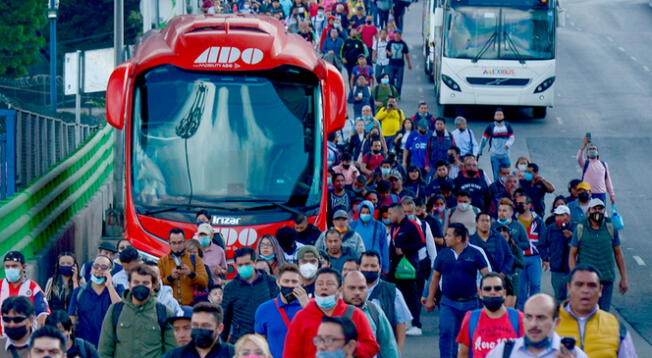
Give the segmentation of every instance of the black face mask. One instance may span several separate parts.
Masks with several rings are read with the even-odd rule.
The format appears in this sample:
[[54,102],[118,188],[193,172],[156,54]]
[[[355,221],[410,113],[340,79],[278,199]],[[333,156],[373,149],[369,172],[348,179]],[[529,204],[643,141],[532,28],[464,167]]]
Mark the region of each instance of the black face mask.
[[368,284],[375,282],[379,277],[379,272],[375,271],[361,271],[365,279]]
[[484,307],[486,307],[489,311],[494,312],[495,312],[501,308],[504,302],[504,298],[502,297],[483,297],[482,300]]
[[7,337],[14,341],[17,341],[23,338],[28,334],[28,330],[27,326],[22,326],[18,327],[4,327],[4,331]]
[[151,293],[150,289],[143,285],[137,285],[131,289],[131,292],[134,298],[135,298],[139,301],[144,301],[149,297]]
[[516,211],[520,214],[524,214],[522,213],[526,212],[526,210],[525,205],[521,204],[517,204],[516,207]]
[[215,334],[213,330],[209,330],[194,328],[191,332],[191,337],[194,344],[198,347],[204,349],[208,348],[214,343],[215,339]]
[[595,212],[590,215],[592,216],[590,216],[593,221],[599,224],[601,224],[604,218],[604,214],[603,214],[599,212]]
[[366,21],[367,24],[371,24],[373,22],[371,21]]
[[182,250],[178,252],[172,252],[173,255],[177,257],[179,257],[183,256],[184,252],[185,254],[185,249]]
[[585,203],[589,201],[590,199],[590,194],[587,192],[581,192],[583,193],[579,193],[578,196],[579,201]]
[[373,150],[371,151],[375,154],[379,154],[380,152],[380,150]]
[[477,172],[474,170],[466,170],[466,172],[469,176],[474,177],[476,176]]
[[280,288],[281,294],[285,299],[288,303],[292,303],[295,299],[296,301],[296,297],[293,293],[294,289],[293,287],[285,287],[281,286]]
[[348,165],[342,164],[342,166],[344,169],[348,169],[352,166],[349,164]]
[[448,155],[448,161],[451,165],[452,164],[456,163],[456,159],[454,155]]

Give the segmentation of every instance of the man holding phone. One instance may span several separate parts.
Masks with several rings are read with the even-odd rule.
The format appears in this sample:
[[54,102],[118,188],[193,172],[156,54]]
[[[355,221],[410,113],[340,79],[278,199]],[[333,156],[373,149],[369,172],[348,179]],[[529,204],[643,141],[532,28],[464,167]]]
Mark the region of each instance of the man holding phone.
[[405,118],[405,114],[397,105],[397,98],[389,95],[387,102],[387,106],[380,108],[376,115],[376,118],[381,124],[382,133],[387,143],[393,143],[393,141],[400,129]]
[[503,342],[496,346],[486,357],[491,358],[511,357],[514,358],[528,357],[547,358],[589,358],[579,347],[575,346],[574,340],[560,337],[554,330],[560,323],[559,313],[554,298],[546,294],[537,294],[530,297],[525,303],[523,316],[524,316],[523,324],[525,329],[525,336],[512,341]]
[[588,183],[591,188],[591,194],[593,198],[597,198],[606,203],[607,193],[612,204],[615,204],[615,194],[608,164],[604,161],[600,159],[598,148],[592,141],[591,133],[589,132],[584,137],[582,145],[578,151],[576,158],[579,166],[582,171],[582,181]]

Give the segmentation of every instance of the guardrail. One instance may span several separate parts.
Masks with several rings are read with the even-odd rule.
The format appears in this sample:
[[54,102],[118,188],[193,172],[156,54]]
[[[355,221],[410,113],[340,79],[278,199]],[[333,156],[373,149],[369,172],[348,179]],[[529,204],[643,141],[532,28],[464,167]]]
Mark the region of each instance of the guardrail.
[[92,136],[70,156],[55,166],[25,189],[17,193],[0,207],[0,253],[12,250],[21,251],[28,260],[38,253],[59,230],[63,228],[78,211],[82,209],[109,177],[113,169],[113,129],[107,125]]

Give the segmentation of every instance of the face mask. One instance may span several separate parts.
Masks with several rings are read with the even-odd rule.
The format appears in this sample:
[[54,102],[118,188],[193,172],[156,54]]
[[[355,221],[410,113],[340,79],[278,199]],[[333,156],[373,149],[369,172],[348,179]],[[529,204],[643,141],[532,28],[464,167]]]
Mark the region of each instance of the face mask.
[[210,347],[213,343],[215,341],[214,332],[213,330],[209,330],[194,328],[191,332],[191,337],[194,344],[198,347],[204,349]]
[[452,164],[456,163],[456,157],[453,155],[448,155],[448,161],[451,165]]
[[351,166],[350,164],[342,164],[342,166],[343,168],[348,170]]
[[330,186],[332,185],[332,179],[333,178],[329,177],[327,179],[327,185]]
[[381,174],[384,176],[386,176],[390,174],[391,169],[383,168],[381,168]]
[[99,285],[101,285],[105,283],[106,279],[106,277],[97,277],[93,275],[91,275],[91,281],[96,284]]
[[385,225],[390,225],[391,223],[390,219],[388,218],[383,218],[382,221]]
[[205,247],[209,245],[211,241],[211,238],[208,236],[199,236],[199,242],[202,247]]
[[307,263],[299,265],[299,269],[301,276],[307,279],[310,279],[314,277],[318,269],[317,265],[310,263]]
[[266,358],[260,355],[253,354],[249,354],[249,355],[240,356],[240,358]]
[[131,291],[132,294],[134,298],[135,298],[139,301],[144,301],[149,297],[151,292],[149,288],[143,285],[138,285],[134,287],[133,287]]
[[6,277],[9,282],[14,283],[18,281],[20,279],[21,275],[21,269],[19,268],[9,268],[5,270]]
[[375,271],[361,271],[367,283],[370,284],[376,281],[379,277],[379,272]]
[[504,121],[505,120],[495,120],[496,125],[498,126],[502,126]]
[[335,295],[330,295],[328,296],[316,296],[315,299],[316,304],[321,308],[325,309],[329,309],[335,306],[337,302],[337,299]]
[[589,201],[590,199],[590,194],[587,192],[583,192],[578,194],[578,200],[579,198],[580,202],[584,202],[584,203]]
[[246,280],[247,280],[253,276],[254,270],[252,266],[247,265],[243,265],[238,268],[238,273],[240,276],[242,278]]
[[381,80],[381,84],[385,84],[385,85],[389,84],[389,79],[387,78],[382,78]]
[[362,188],[359,188],[353,187],[352,190],[354,193],[360,193],[362,190]]
[[6,336],[12,340],[15,341],[19,340],[26,336],[28,332],[27,326],[22,326],[18,327],[4,327],[4,331]]
[[532,181],[534,178],[533,174],[529,172],[525,172],[523,176],[526,181]]
[[560,219],[556,219],[555,221],[558,227],[563,228],[561,229],[566,229],[567,227],[567,221],[564,219],[558,220]]
[[179,257],[183,256],[184,252],[185,254],[185,249],[182,250],[178,252],[172,252],[173,255],[177,257]]
[[407,215],[408,218],[412,220],[415,220],[416,218],[416,216],[414,215]]
[[344,351],[341,349],[338,350],[333,352],[329,351],[318,351],[316,354],[316,358],[344,358],[345,356]]
[[317,17],[322,18],[324,17],[324,13],[318,12],[317,15]]
[[509,224],[510,220],[508,219],[503,220],[501,219],[497,219],[497,223],[501,225],[505,225]]
[[519,164],[517,167],[519,171],[525,171],[527,168],[527,164]]
[[293,294],[294,288],[292,287],[283,287],[283,285],[280,289],[282,295],[288,303],[289,303],[293,302],[296,298],[297,297]]
[[370,221],[372,216],[371,214],[360,214],[360,218],[362,222],[366,222],[365,223]]
[[[372,153],[376,155],[377,155],[382,151],[378,150],[372,150]],[[382,168],[381,171],[382,173]],[[383,174],[386,175],[388,174]]]
[[275,258],[275,254],[270,254],[272,255],[267,256],[260,254],[259,253],[259,258],[260,258],[266,261],[269,261]]
[[500,178],[499,176],[499,180],[503,183],[506,183],[507,178],[506,176],[502,176]]
[[439,213],[443,213],[445,209],[444,206],[438,206],[434,208],[436,209],[435,210]]
[[475,170],[466,170],[467,174],[472,177],[475,177],[477,173]]
[[367,21],[365,22],[369,25],[372,24],[372,21]]
[[468,211],[470,207],[470,204],[465,202],[461,202],[463,203],[458,203],[459,209],[464,212]]
[[590,149],[592,150],[588,150],[587,153],[588,158],[594,159],[597,158],[598,154],[598,151],[594,149]]
[[542,349],[551,345],[551,341],[550,337],[547,337],[542,340],[538,342],[535,342],[531,341],[525,334],[524,338],[524,342],[526,347],[531,347],[537,349]]
[[593,212],[595,213],[591,214],[591,219],[596,222],[596,223],[601,224],[604,218],[604,214],[603,214],[599,212]]
[[337,24],[332,25],[334,26],[334,28],[338,29],[341,27],[339,26],[341,25]]
[[501,308],[504,302],[504,298],[502,297],[483,297],[482,300],[483,305],[491,312],[495,312]]
[[63,276],[67,276],[65,277],[72,276],[72,266],[59,266],[59,273]]
[[516,210],[519,214],[523,214],[526,210],[525,206],[522,204],[517,204],[516,206]]

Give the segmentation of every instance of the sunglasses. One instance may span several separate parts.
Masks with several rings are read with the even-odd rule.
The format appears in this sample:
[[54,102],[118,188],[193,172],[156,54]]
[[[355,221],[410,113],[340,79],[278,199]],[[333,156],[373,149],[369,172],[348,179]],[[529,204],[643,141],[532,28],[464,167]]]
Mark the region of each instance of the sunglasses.
[[498,292],[503,290],[503,286],[485,286],[481,289],[485,292],[491,292],[492,290]]
[[17,324],[19,324],[25,321],[25,320],[29,318],[26,316],[15,316],[11,317],[7,316],[2,316],[2,319],[4,323],[9,323],[13,322]]
[[107,270],[111,267],[109,265],[95,264],[93,264],[92,267],[93,269],[100,270]]

